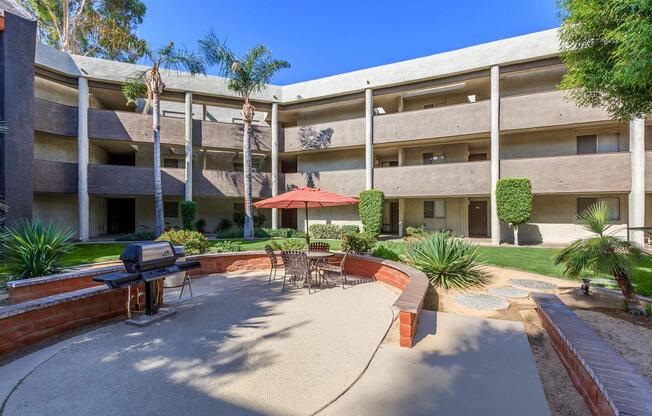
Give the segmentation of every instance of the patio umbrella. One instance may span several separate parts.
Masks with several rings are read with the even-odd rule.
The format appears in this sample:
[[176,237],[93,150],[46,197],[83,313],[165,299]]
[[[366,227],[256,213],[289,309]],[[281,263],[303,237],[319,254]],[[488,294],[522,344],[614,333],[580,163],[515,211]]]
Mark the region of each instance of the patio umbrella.
[[357,198],[353,198],[333,193],[323,191],[319,189],[308,187],[303,187],[254,203],[257,208],[269,208],[296,209],[305,208],[305,223],[307,240],[309,244],[308,223],[308,208],[317,208],[358,204]]

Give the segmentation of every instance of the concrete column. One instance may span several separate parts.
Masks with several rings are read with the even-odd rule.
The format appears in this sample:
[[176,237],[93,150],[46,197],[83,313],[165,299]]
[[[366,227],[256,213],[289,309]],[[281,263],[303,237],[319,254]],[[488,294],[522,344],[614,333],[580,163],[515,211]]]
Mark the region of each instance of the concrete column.
[[500,244],[500,222],[497,215],[496,192],[496,184],[500,177],[500,147],[499,143],[500,139],[500,75],[498,66],[491,67],[491,96],[490,100],[491,110],[491,128],[490,132],[491,164],[491,234],[492,244],[496,245]]
[[89,142],[88,135],[88,119],[89,97],[88,80],[84,77],[79,77],[78,80],[78,216],[79,222],[78,226],[79,238],[82,241],[88,241],[89,237],[89,206],[88,183]]
[[399,216],[398,223],[399,232],[399,236],[402,237],[404,236],[405,222],[406,200],[405,198],[399,198],[398,203]]
[[185,201],[192,201],[193,197],[193,135],[192,131],[193,119],[193,113],[192,104],[193,98],[191,92],[186,92],[185,95]]
[[374,167],[373,134],[373,90],[369,88],[365,90],[365,156],[366,178],[366,190],[373,189],[373,171]]
[[402,148],[402,147],[398,149],[398,164],[399,166],[403,166],[405,163],[405,148]]
[[[645,174],[646,176],[645,167],[645,119],[635,119],[630,121],[629,130],[630,144],[631,166],[631,189],[629,197],[629,227],[645,227]],[[644,245],[644,232],[640,231],[630,231],[629,237],[630,241],[640,245]]]
[[[278,103],[272,103],[271,124],[271,173],[272,178],[271,182],[272,192],[272,196],[278,195],[278,190],[279,186],[278,179],[278,126]],[[272,208],[272,229],[278,229],[278,208]]]

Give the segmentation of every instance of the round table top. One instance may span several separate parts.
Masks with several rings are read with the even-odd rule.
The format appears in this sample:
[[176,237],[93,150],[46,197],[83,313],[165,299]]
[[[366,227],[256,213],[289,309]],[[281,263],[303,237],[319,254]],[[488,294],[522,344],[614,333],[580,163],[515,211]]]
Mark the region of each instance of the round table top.
[[334,253],[332,252],[309,251],[308,251],[307,253],[307,257],[311,259],[313,259],[326,258],[334,255]]

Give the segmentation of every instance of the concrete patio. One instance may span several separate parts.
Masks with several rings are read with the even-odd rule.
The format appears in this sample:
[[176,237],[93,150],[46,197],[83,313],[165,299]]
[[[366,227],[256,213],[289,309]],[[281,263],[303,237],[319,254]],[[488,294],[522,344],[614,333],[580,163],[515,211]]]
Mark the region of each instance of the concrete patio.
[[232,415],[308,415],[323,409],[322,414],[381,414],[385,415],[458,414],[517,414],[546,415],[548,408],[521,323],[430,313],[424,314],[416,347],[411,350],[397,347],[395,340],[385,338],[395,315],[390,307],[399,294],[381,283],[370,283],[327,289],[308,295],[307,290],[294,288],[282,294],[279,281],[268,287],[265,273],[251,272],[209,276],[194,280],[195,301],[177,303],[177,314],[153,326],[135,329],[120,322],[43,349],[0,368],[0,402],[3,415],[227,414]]

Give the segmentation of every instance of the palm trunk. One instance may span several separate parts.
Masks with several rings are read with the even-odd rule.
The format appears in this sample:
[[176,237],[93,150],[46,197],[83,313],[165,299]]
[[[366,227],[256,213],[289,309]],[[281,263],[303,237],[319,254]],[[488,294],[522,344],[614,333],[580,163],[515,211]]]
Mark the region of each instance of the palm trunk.
[[637,315],[645,315],[645,310],[643,306],[638,298],[631,282],[626,272],[621,269],[617,269],[613,274],[616,281],[621,289],[629,309],[630,313]]
[[252,172],[251,153],[250,138],[251,120],[253,117],[253,107],[246,101],[243,107],[244,130],[243,141],[243,165],[244,187],[244,202],[245,210],[244,233],[243,238],[246,240],[254,239],[252,191]]
[[156,226],[155,232],[157,237],[161,235],[164,231],[163,195],[162,190],[160,151],[160,105],[159,96],[157,93],[153,93],[152,99],[153,117],[153,157],[154,179],[155,206]]

